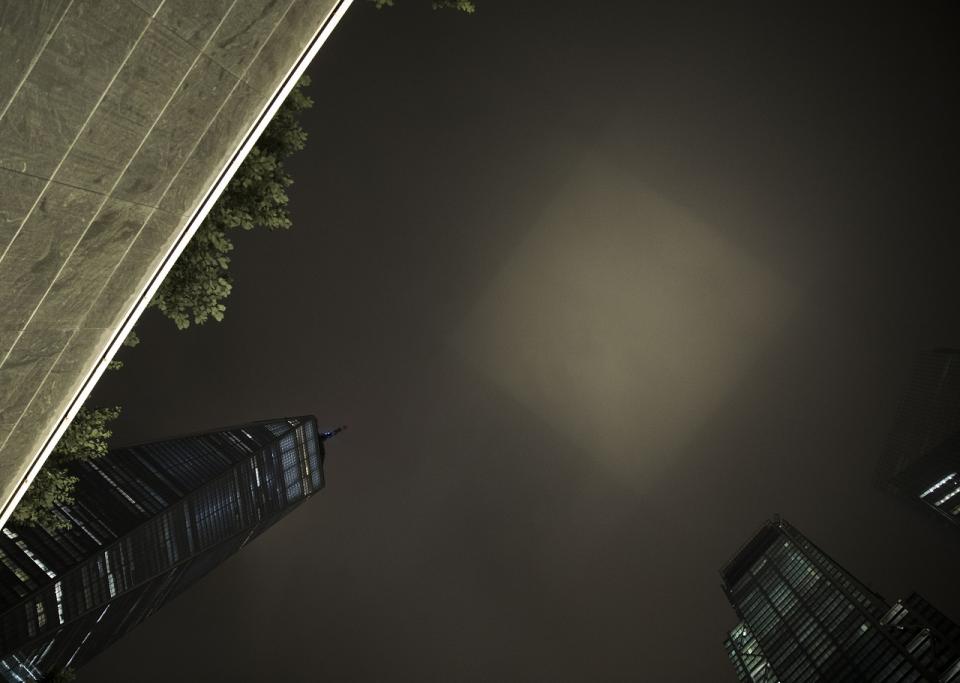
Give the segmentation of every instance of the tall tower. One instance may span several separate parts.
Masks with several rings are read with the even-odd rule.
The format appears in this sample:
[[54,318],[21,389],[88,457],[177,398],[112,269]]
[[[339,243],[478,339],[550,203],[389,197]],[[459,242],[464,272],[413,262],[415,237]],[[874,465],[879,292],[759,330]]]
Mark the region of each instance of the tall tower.
[[319,432],[314,416],[257,422],[219,431],[114,450],[99,460],[74,464],[72,472],[78,479],[74,503],[57,510],[72,525],[69,529],[51,532],[37,527],[7,526],[0,535],[0,680],[15,682],[42,680],[53,672],[82,665],[323,487],[324,441],[336,432]]
[[960,526],[960,350],[939,349],[922,354],[918,359],[912,381],[902,404],[885,452],[880,460],[879,475],[883,487],[920,506],[941,519]]
[[741,682],[768,683],[867,681],[879,683],[915,681],[938,681],[945,683],[960,681],[960,629],[917,594],[891,606],[850,574],[790,525],[776,516],[762,527],[721,571],[723,589],[741,621],[726,637],[725,647]]

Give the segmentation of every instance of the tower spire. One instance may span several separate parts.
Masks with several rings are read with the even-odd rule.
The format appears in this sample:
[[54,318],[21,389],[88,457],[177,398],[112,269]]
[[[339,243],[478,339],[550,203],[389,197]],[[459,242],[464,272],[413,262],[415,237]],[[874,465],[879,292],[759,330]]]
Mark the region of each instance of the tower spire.
[[339,433],[347,429],[349,425],[342,425],[332,430],[326,431],[321,431],[320,434],[321,441],[325,441],[333,437]]

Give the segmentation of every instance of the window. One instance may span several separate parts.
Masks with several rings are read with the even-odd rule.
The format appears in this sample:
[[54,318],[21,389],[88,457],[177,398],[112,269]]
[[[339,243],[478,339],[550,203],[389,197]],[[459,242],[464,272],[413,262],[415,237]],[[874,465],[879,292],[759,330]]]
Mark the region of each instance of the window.
[[950,473],[935,483],[918,496],[923,498],[939,489],[957,477],[957,473]]
[[22,550],[25,555],[37,565],[37,567],[51,578],[55,578],[56,574],[43,563],[30,549],[20,537],[15,533],[4,527],[3,532],[8,538],[14,541],[17,546]]
[[950,500],[959,494],[960,494],[960,485],[957,485],[955,488],[935,502],[934,505],[938,507],[944,503]]

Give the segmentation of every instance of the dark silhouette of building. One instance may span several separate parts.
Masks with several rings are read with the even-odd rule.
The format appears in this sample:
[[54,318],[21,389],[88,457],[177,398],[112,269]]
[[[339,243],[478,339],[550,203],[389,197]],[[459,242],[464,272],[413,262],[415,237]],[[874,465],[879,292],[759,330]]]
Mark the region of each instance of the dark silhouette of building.
[[916,594],[891,606],[778,516],[764,525],[721,571],[723,588],[741,621],[726,638],[725,647],[741,682],[770,683],[865,681],[884,683],[916,681],[939,681],[945,683],[960,681],[960,628]]
[[960,525],[960,350],[939,349],[922,354],[918,360],[912,381],[901,407],[886,450],[880,461],[879,473],[882,486],[954,525]]
[[0,680],[15,682],[43,680],[59,670],[81,666],[324,486],[324,440],[335,432],[320,432],[313,416],[259,422],[209,433],[114,450],[100,459],[74,464],[72,472],[78,479],[75,502],[56,511],[72,525],[66,530],[50,531],[37,527],[7,526],[0,535]]

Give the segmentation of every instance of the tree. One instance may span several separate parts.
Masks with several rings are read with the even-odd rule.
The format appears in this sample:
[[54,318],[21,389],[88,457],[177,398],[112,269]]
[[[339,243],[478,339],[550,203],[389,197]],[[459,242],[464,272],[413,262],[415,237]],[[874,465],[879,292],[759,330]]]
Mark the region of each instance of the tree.
[[74,669],[70,667],[68,667],[53,673],[44,679],[44,683],[70,683],[76,680],[76,673]]
[[468,13],[475,13],[475,5],[470,0],[440,0],[433,2],[433,9],[454,9]]
[[108,441],[112,435],[112,431],[107,425],[118,417],[120,413],[120,408],[98,408],[91,410],[84,407],[80,409],[53,451],[58,463],[66,463],[74,461],[99,458],[107,454],[109,447]]
[[[469,0],[435,0],[432,4],[433,9],[454,9],[468,13],[475,13],[475,4]],[[384,7],[393,6],[395,0],[372,0],[378,9]]]
[[229,253],[235,248],[228,235],[229,231],[238,228],[250,230],[259,225],[271,230],[287,229],[292,225],[287,207],[289,199],[286,190],[293,182],[283,166],[283,160],[304,147],[307,137],[298,120],[298,113],[312,106],[313,102],[302,90],[311,83],[308,76],[303,76],[281,106],[177,261],[150,304],[169,318],[181,329],[213,319],[222,320],[226,307],[222,302],[231,294],[232,284],[228,271],[230,262]]
[[73,503],[73,493],[78,479],[63,466],[71,462],[95,459],[108,453],[108,440],[113,434],[107,425],[119,416],[120,408],[99,408],[91,410],[84,407],[80,410],[63,435],[45,465],[38,474],[14,511],[10,519],[16,523],[32,526],[41,526],[51,531],[71,527],[70,522],[57,511],[59,506]]
[[[311,83],[306,75],[298,82],[246,158],[159,288],[150,305],[172,320],[180,330],[211,319],[221,321],[227,308],[223,302],[230,294],[233,286],[229,273],[230,254],[234,246],[228,234],[231,229],[240,228],[248,231],[259,225],[271,230],[286,229],[291,226],[286,189],[293,183],[283,166],[284,159],[304,147],[307,136],[296,115],[314,103],[302,90]],[[453,9],[468,13],[475,13],[475,4],[469,0],[433,0],[433,9]],[[372,0],[377,8],[393,5],[393,0]]]
[[52,531],[71,527],[70,522],[56,512],[58,506],[74,502],[72,494],[79,479],[67,473],[64,468],[55,466],[48,462],[39,472],[11,516],[11,520],[15,523],[30,526],[40,526]]
[[[131,331],[122,343],[123,346],[130,347],[136,347],[141,341],[134,330]],[[123,360],[115,359],[109,362],[107,368],[111,370],[118,370],[123,368]]]

